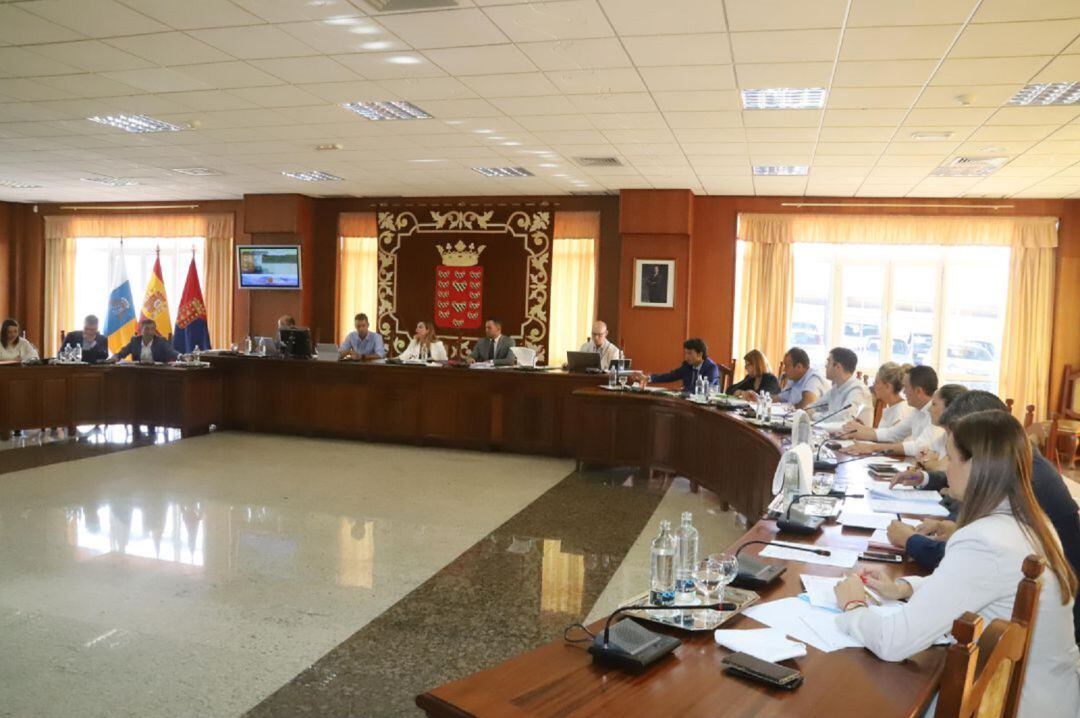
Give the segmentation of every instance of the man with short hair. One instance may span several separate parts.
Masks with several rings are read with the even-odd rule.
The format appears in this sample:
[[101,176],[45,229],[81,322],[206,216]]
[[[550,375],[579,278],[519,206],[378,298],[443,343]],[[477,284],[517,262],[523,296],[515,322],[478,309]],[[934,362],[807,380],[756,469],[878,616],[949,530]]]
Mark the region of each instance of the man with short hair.
[[683,345],[684,351],[684,362],[677,368],[669,372],[657,374],[646,375],[640,373],[635,376],[638,380],[656,383],[666,383],[678,381],[682,381],[684,393],[692,394],[697,386],[698,379],[703,376],[710,385],[717,385],[719,381],[719,373],[718,366],[708,357],[706,344],[701,338],[692,338],[686,340]]
[[596,353],[600,355],[600,368],[606,372],[609,368],[611,360],[621,358],[621,353],[619,348],[608,340],[608,329],[606,323],[602,321],[596,321],[593,325],[590,339],[583,344],[579,351],[585,353]]
[[139,333],[132,337],[129,343],[114,355],[106,359],[106,363],[115,363],[129,356],[135,361],[144,364],[164,363],[174,361],[179,357],[179,353],[173,348],[172,344],[158,334],[156,324],[153,319],[147,318],[140,321],[139,326]]
[[91,364],[104,362],[109,355],[107,338],[99,333],[99,319],[94,315],[85,316],[83,331],[70,331],[64,338],[63,347],[70,347],[80,346],[82,350],[82,361]]
[[385,358],[385,348],[383,340],[380,334],[369,331],[369,321],[367,315],[359,312],[354,319],[355,331],[349,333],[339,348],[339,359],[355,359],[363,361],[371,361]]
[[277,328],[278,330],[296,327],[296,320],[292,315],[284,314],[277,319]]
[[855,352],[843,347],[835,347],[828,354],[826,364],[826,377],[833,385],[821,398],[806,408],[817,415],[819,419],[830,417],[828,421],[840,429],[844,422],[850,419],[872,424],[874,402],[868,387],[854,375],[857,365],[857,356]]
[[[793,347],[783,356],[782,369],[786,382],[776,398],[778,402],[790,404],[797,408],[804,408],[816,402],[820,397],[826,393],[827,384],[817,371],[811,368],[808,354],[802,349],[798,347]],[[757,399],[757,392],[748,392],[748,400],[755,403]]]
[[938,388],[938,377],[933,368],[928,366],[914,366],[903,377],[904,394],[908,404],[917,410],[908,414],[902,421],[891,427],[877,429],[857,422],[849,422],[842,428],[845,437],[858,441],[844,451],[850,454],[891,453],[901,453],[907,456],[917,456],[921,450],[928,448],[941,436],[943,430],[933,424],[930,412],[931,399]]
[[496,318],[489,318],[485,323],[485,337],[476,342],[467,360],[470,365],[478,363],[490,362],[495,366],[511,366],[517,362],[512,351],[515,345],[513,338],[502,334],[502,322]]

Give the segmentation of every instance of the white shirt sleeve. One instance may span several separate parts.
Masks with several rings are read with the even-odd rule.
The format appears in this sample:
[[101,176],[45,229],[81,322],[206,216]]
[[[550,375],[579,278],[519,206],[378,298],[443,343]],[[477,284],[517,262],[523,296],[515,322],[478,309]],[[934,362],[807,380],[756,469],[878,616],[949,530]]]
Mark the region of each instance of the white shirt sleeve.
[[400,354],[398,358],[404,361],[419,359],[419,345],[415,338],[410,341],[410,343],[406,350]]
[[442,341],[436,341],[429,347],[429,359],[435,361],[448,361],[448,356],[445,347]]
[[876,441],[884,443],[893,443],[905,440],[912,435],[912,425],[918,412],[911,412],[897,423],[888,427],[875,429],[875,435]]
[[917,456],[920,451],[930,448],[939,438],[945,431],[940,427],[929,424],[917,437],[903,442],[903,447],[905,455],[910,456]]
[[19,342],[19,347],[20,359],[23,361],[39,359],[39,355],[35,347],[27,340],[20,337]]

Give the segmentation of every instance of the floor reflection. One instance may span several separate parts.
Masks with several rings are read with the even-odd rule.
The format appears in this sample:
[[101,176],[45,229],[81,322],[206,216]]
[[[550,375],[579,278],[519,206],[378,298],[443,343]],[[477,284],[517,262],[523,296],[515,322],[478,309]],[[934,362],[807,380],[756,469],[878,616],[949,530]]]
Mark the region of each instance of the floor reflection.
[[114,553],[197,567],[203,567],[205,559],[204,548],[206,534],[203,526],[204,516],[200,503],[181,503],[160,502],[137,507],[127,503],[111,503],[68,510],[68,534],[75,549],[75,557],[80,560],[95,558],[103,554]]

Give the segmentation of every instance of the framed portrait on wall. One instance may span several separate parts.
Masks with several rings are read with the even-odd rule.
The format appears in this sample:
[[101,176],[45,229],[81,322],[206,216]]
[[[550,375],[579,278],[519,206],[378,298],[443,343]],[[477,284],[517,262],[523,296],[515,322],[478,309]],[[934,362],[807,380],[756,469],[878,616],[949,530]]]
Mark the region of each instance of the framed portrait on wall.
[[635,259],[634,298],[633,307],[649,307],[670,308],[674,305],[675,271],[675,260],[651,259]]

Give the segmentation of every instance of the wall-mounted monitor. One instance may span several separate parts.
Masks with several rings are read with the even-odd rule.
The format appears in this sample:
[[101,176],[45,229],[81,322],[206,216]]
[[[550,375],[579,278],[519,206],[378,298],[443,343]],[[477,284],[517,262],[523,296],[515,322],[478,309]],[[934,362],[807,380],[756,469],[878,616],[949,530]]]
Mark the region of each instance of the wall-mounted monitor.
[[301,289],[300,250],[299,245],[238,245],[237,250],[238,272],[240,288],[253,289]]

